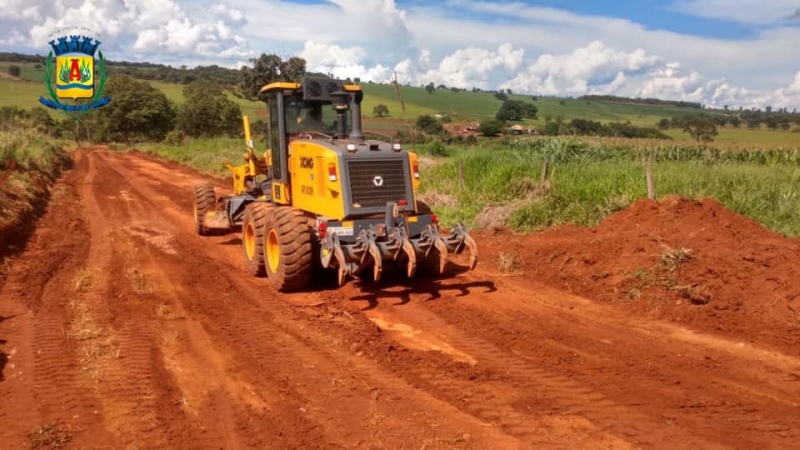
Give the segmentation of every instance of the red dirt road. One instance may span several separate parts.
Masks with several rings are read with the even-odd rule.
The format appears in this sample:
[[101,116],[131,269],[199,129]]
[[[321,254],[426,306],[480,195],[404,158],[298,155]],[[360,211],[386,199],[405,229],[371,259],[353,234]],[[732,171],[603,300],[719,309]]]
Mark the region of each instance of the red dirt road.
[[[796,448],[800,438],[800,361],[792,334],[779,342],[709,334],[608,303],[579,297],[540,283],[530,273],[504,276],[493,262],[484,258],[475,272],[464,273],[456,263],[448,280],[391,278],[377,285],[352,282],[338,290],[326,284],[313,292],[285,295],[274,292],[265,279],[253,279],[245,272],[238,234],[202,238],[193,234],[191,186],[204,178],[191,170],[143,156],[88,148],[74,153],[75,165],[57,184],[48,210],[24,252],[13,260],[0,294],[0,448],[29,448],[38,443],[64,442],[67,448],[271,448],[468,449],[545,448]],[[477,241],[485,256],[495,254],[509,238],[480,233]]]

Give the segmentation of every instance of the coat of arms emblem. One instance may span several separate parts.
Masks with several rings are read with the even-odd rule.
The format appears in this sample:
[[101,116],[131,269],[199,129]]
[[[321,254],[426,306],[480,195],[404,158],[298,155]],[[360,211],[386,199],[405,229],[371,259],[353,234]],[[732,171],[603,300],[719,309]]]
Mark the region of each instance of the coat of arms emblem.
[[[102,52],[97,50],[101,42],[86,36],[73,35],[68,37],[63,36],[49,42],[52,49],[48,55],[44,76],[49,98],[41,97],[39,102],[51,108],[63,110],[76,120],[91,110],[99,108],[110,102],[108,97],[103,98],[102,94],[106,79],[105,61]],[[99,56],[97,66],[95,66],[95,54]],[[65,103],[61,101],[72,100],[72,103]]]

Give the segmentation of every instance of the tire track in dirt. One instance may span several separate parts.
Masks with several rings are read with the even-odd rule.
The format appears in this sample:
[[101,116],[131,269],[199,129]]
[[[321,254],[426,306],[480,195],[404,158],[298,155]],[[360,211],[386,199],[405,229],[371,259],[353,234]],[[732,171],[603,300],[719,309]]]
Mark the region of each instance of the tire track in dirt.
[[82,300],[98,326],[108,329],[99,337],[106,342],[91,342],[91,346],[106,345],[103,349],[93,351],[104,352],[98,371],[101,382],[97,384],[97,392],[104,402],[106,421],[109,427],[128,445],[136,446],[146,443],[147,448],[168,448],[170,444],[163,419],[156,414],[159,398],[162,392],[155,384],[155,373],[159,370],[154,365],[159,361],[157,348],[154,343],[155,331],[150,322],[133,308],[126,308],[125,288],[110,280],[125,280],[124,263],[119,252],[119,247],[124,238],[112,224],[117,218],[113,209],[100,207],[100,198],[121,192],[119,180],[112,179],[99,172],[97,159],[90,150],[83,157],[87,160],[88,166],[81,192],[81,199],[87,211],[90,234],[87,268],[93,274],[91,287]]
[[[646,336],[636,336],[633,330],[619,328],[598,315],[586,321],[592,324],[587,329],[577,315],[568,316],[572,323],[557,319],[543,320],[540,309],[536,315],[518,310],[521,301],[507,302],[513,306],[486,303],[491,300],[478,294],[470,298],[469,304],[445,295],[444,302],[429,306],[449,322],[481,332],[511,352],[529,360],[536,354],[556,354],[556,358],[548,358],[577,382],[603,392],[618,402],[640,405],[645,391],[651,424],[657,424],[657,419],[667,423],[678,421],[695,435],[732,446],[745,442],[758,446],[782,441],[787,443],[799,436],[800,424],[795,414],[798,397],[796,389],[785,384],[773,394],[764,392],[763,377],[736,381],[740,374],[738,370],[728,373],[722,364],[711,366],[715,374],[709,378],[702,361],[716,358],[706,353],[692,358],[701,361],[701,365],[694,365],[690,362],[676,361],[670,355],[677,353],[686,359],[696,350],[668,340],[658,341]],[[635,361],[639,352],[662,356],[660,361],[654,358],[647,363],[653,369],[645,370],[631,364],[620,364],[614,361]],[[577,358],[574,364],[560,356],[571,349],[589,356]],[[604,337],[614,342],[629,342],[625,349],[600,342]],[[544,326],[547,332],[535,331],[523,325],[528,322]],[[591,363],[591,355],[608,355],[601,363]],[[602,383],[611,379],[628,379],[628,384]],[[557,337],[559,341],[554,344],[537,335]],[[588,376],[587,369],[594,370],[594,375]],[[551,316],[556,317],[559,313],[554,309]],[[636,420],[639,425],[649,420]],[[740,362],[732,367],[744,365]]]
[[[467,334],[419,304],[425,300],[421,296],[408,304],[364,313],[372,319],[384,324],[402,324],[416,331],[410,340],[425,340],[430,334],[438,341],[446,343],[474,360],[479,379],[489,381],[485,383],[471,383],[469,377],[452,377],[444,367],[425,368],[412,374],[428,381],[431,392],[440,392],[450,401],[461,405],[467,411],[486,421],[497,423],[507,433],[521,438],[532,444],[539,445],[552,439],[562,439],[558,429],[543,429],[538,423],[573,423],[569,432],[573,441],[578,436],[589,442],[622,440],[641,445],[662,445],[668,442],[682,442],[687,446],[701,445],[705,448],[714,448],[713,442],[704,442],[691,434],[667,429],[627,405],[616,403],[591,387],[544,369],[524,355],[501,348],[481,337],[491,333]],[[450,304],[451,308],[459,308],[458,304]],[[355,300],[366,296],[355,295]]]
[[91,444],[102,449],[101,443],[114,440],[103,429],[100,401],[85,389],[84,376],[80,360],[85,357],[80,344],[81,336],[75,334],[74,323],[79,319],[74,308],[76,297],[70,294],[64,295],[65,287],[74,286],[76,268],[81,266],[88,254],[82,244],[88,236],[86,225],[80,218],[80,203],[74,188],[76,169],[64,173],[52,188],[59,194],[53,196],[48,210],[30,241],[23,258],[17,260],[1,292],[4,300],[0,307],[14,309],[12,321],[19,319],[17,330],[9,339],[16,349],[10,369],[15,372],[0,385],[4,405],[13,409],[0,408],[7,418],[0,430],[0,440],[22,444],[31,430],[53,433],[54,439],[69,439],[71,443],[78,446]]

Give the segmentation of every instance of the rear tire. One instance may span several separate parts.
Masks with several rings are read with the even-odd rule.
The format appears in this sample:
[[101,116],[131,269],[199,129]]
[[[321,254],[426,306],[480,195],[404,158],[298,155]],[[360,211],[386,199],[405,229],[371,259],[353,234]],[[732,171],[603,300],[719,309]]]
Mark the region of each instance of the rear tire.
[[304,289],[310,285],[313,271],[313,256],[312,231],[307,219],[300,211],[291,207],[275,207],[268,213],[263,252],[266,256],[266,272],[273,287],[282,292],[289,292]]
[[265,247],[265,239],[268,216],[273,208],[268,203],[256,202],[248,205],[245,210],[242,225],[242,239],[243,251],[248,272],[255,277],[263,277],[266,275],[265,266],[266,264],[264,251]]
[[209,183],[203,183],[194,186],[194,196],[193,209],[195,225],[195,230],[198,235],[205,236],[210,234],[208,230],[204,228],[204,218],[206,211],[214,205],[216,198],[214,187]]

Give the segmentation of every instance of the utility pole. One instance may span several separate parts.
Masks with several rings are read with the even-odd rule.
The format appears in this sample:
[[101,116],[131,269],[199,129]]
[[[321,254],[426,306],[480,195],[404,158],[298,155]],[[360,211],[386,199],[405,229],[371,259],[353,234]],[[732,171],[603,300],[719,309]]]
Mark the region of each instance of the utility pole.
[[408,122],[408,119],[404,102],[401,96],[399,88],[399,84],[397,80],[397,75],[395,70],[394,73],[394,78],[393,82],[395,89],[396,95],[403,111],[404,121]]

